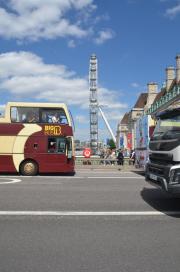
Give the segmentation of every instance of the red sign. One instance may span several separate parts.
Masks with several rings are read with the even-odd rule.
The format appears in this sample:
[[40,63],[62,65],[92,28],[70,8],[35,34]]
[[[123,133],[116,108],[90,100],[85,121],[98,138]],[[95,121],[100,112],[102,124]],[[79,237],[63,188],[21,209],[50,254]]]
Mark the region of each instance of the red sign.
[[90,158],[92,153],[91,149],[89,148],[85,148],[83,151],[83,156],[86,158]]
[[153,134],[155,127],[156,126],[150,126],[149,129],[149,137],[151,138]]
[[128,133],[127,136],[127,148],[131,150],[132,148],[132,133]]

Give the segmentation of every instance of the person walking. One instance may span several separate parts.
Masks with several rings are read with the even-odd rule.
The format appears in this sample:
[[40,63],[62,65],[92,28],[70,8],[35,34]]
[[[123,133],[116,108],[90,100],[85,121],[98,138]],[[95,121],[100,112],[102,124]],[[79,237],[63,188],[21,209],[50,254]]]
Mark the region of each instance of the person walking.
[[116,155],[115,150],[111,150],[110,158],[111,162],[111,165],[115,165],[116,159]]
[[124,156],[122,150],[120,149],[117,157],[117,161],[118,165],[123,165],[124,163]]
[[133,163],[134,166],[135,162],[135,150],[132,150],[132,152],[130,158]]

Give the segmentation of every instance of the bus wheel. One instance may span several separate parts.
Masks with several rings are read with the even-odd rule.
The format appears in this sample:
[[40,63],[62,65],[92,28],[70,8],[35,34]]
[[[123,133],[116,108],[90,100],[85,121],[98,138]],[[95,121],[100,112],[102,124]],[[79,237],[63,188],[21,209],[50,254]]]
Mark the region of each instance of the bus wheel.
[[25,161],[21,164],[20,169],[20,173],[23,175],[28,176],[32,176],[36,175],[38,171],[38,167],[36,163],[34,161],[28,160],[26,161]]

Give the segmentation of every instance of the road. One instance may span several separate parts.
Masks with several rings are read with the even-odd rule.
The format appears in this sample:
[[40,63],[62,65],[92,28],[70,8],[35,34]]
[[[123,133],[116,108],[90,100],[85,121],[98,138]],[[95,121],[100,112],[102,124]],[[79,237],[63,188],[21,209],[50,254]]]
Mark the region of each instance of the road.
[[42,176],[32,177],[10,176],[0,176],[0,271],[5,272],[52,272],[117,272],[121,271],[136,272],[166,271],[177,272],[180,266],[179,250],[180,238],[179,232],[180,226],[180,200],[171,197],[159,190],[146,183],[143,176],[137,173],[99,170],[93,171],[78,171],[74,177],[62,176]]

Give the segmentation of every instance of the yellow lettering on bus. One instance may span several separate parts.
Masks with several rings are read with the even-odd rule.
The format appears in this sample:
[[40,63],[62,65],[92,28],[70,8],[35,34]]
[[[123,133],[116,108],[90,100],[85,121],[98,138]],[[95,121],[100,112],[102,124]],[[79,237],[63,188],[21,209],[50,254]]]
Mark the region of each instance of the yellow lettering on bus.
[[62,134],[61,127],[62,126],[58,126],[46,125],[44,128],[44,134],[47,135],[53,136],[60,135]]

